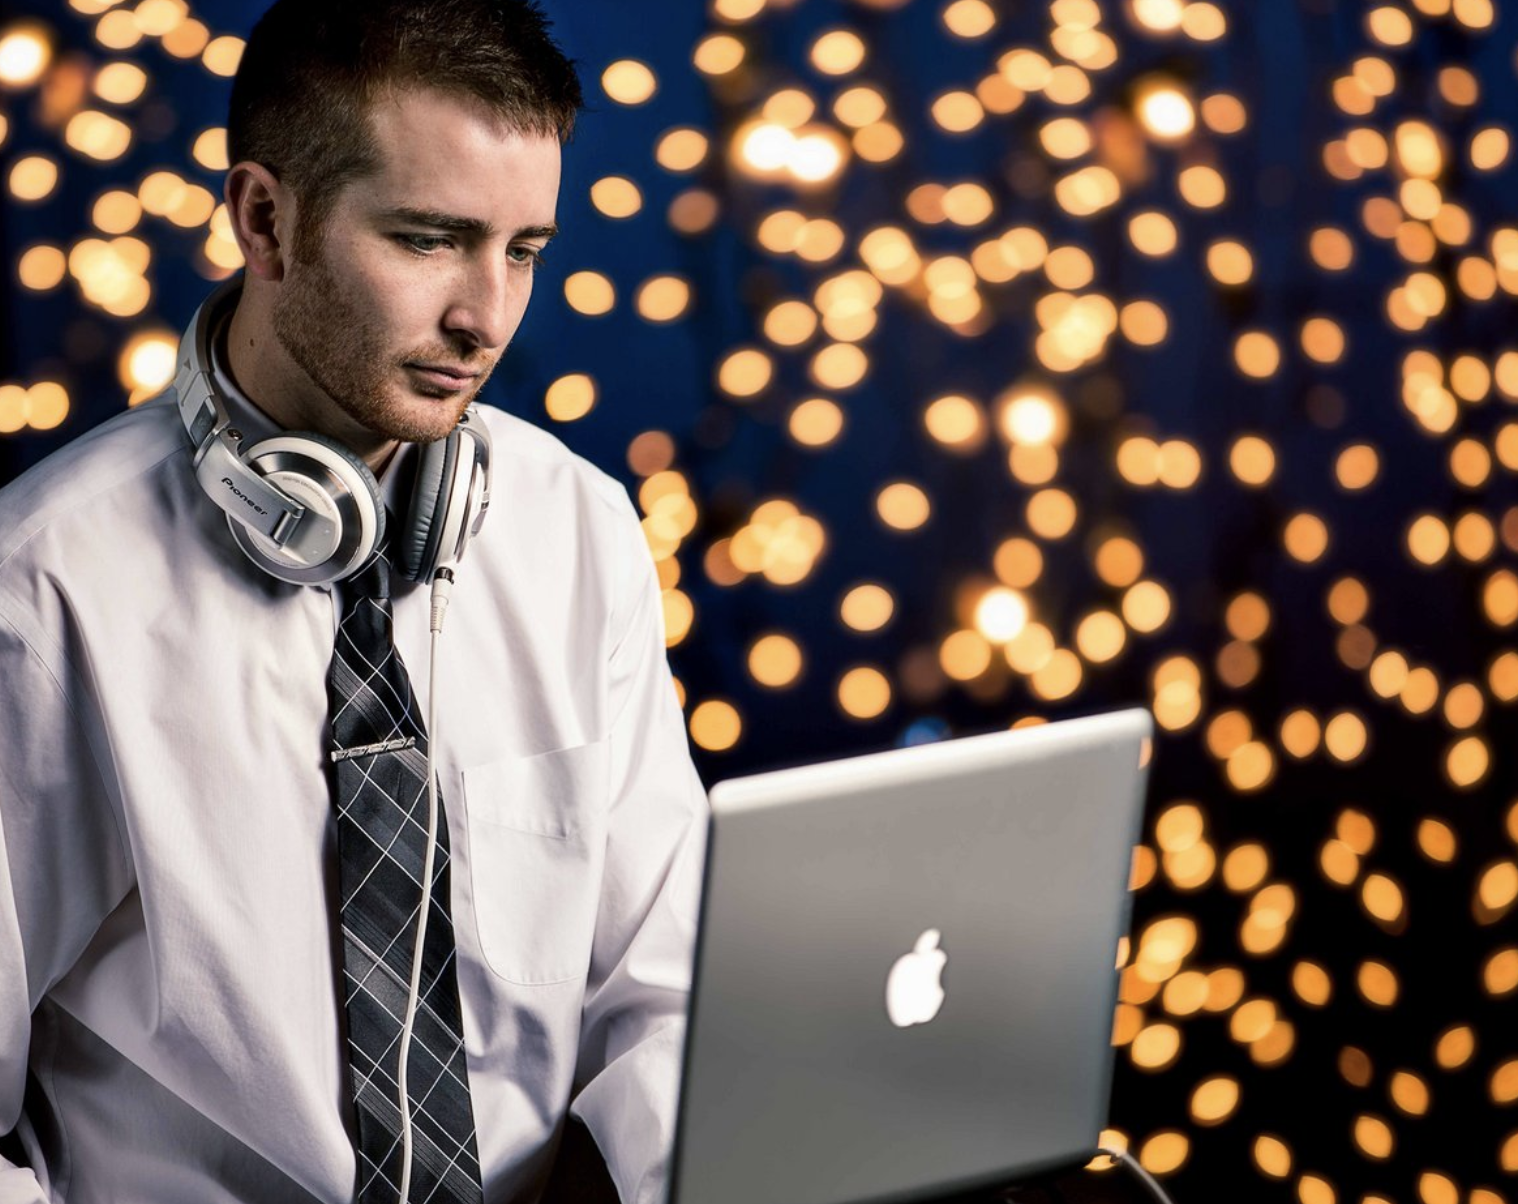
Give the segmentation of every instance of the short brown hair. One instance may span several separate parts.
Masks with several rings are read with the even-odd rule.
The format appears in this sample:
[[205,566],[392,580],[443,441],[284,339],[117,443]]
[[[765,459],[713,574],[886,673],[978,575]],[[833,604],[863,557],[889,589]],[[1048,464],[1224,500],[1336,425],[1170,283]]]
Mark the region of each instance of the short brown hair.
[[230,161],[256,161],[268,169],[294,192],[301,207],[300,242],[317,238],[339,190],[379,168],[379,158],[368,116],[372,105],[383,92],[411,88],[439,89],[480,100],[509,126],[523,133],[569,139],[583,97],[573,65],[549,36],[549,23],[532,0],[277,0],[252,31],[232,88],[228,132]]

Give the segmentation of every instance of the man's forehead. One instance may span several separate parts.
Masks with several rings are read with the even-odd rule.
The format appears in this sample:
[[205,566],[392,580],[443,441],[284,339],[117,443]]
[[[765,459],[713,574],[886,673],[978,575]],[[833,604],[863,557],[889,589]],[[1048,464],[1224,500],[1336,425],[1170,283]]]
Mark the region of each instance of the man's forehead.
[[379,160],[376,172],[363,182],[363,206],[379,210],[406,209],[450,214],[514,233],[518,228],[545,226],[553,223],[560,175],[561,147],[556,137],[520,130],[479,102],[466,102],[454,94],[433,88],[396,92],[376,102],[368,114]]
[[520,143],[556,157],[561,146],[559,137],[546,127],[513,118],[473,93],[449,88],[417,85],[382,88],[368,104],[366,115],[373,135],[379,140],[388,135],[403,136],[407,127],[423,126],[430,132],[447,135],[451,128],[485,132],[501,143]]

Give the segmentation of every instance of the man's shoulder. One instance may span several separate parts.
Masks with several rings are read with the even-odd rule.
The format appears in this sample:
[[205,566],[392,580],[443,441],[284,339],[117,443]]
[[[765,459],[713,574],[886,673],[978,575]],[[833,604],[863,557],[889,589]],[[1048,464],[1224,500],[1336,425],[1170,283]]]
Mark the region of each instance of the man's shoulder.
[[524,419],[486,404],[478,408],[491,434],[494,477],[497,489],[523,487],[528,496],[550,505],[570,500],[560,494],[577,494],[596,501],[617,517],[630,513],[631,504],[625,485],[568,447],[554,434]]
[[96,525],[109,523],[115,518],[130,520],[138,507],[122,499],[124,492],[142,495],[141,482],[177,457],[187,457],[188,443],[176,409],[162,398],[114,416],[63,447],[0,490],[0,565],[41,531],[57,523],[77,519]]

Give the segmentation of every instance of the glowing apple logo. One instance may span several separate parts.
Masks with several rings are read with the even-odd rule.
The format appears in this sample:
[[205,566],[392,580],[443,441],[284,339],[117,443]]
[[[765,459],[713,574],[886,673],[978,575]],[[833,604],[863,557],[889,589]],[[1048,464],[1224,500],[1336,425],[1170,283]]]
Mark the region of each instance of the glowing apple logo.
[[938,1013],[946,996],[941,984],[941,976],[947,961],[947,954],[939,947],[941,932],[930,928],[919,937],[912,952],[904,955],[895,962],[889,974],[886,986],[886,1005],[889,1018],[896,1027],[903,1028],[930,1022]]

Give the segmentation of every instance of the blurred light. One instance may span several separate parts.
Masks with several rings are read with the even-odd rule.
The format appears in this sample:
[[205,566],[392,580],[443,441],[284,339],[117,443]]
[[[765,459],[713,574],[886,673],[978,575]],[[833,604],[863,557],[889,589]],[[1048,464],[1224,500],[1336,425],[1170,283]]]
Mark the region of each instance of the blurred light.
[[1052,69],[1049,60],[1037,52],[1026,48],[1018,48],[1005,53],[998,61],[998,69],[1003,78],[1010,84],[1025,93],[1042,91],[1049,81]]
[[1157,303],[1145,300],[1130,302],[1122,308],[1119,325],[1126,339],[1138,346],[1154,346],[1163,342],[1168,335],[1168,320],[1164,311]]
[[1093,137],[1089,126],[1083,120],[1073,117],[1058,117],[1044,124],[1040,131],[1040,141],[1047,154],[1058,159],[1075,159],[1090,152],[1093,145]]
[[95,39],[108,49],[125,50],[134,47],[142,40],[143,34],[134,21],[130,11],[122,9],[105,12],[95,26]]
[[1137,251],[1152,257],[1162,257],[1174,251],[1178,243],[1178,231],[1173,221],[1165,214],[1153,211],[1137,214],[1128,221],[1128,236]]
[[750,648],[748,656],[748,667],[751,675],[759,684],[772,689],[778,689],[794,684],[800,675],[803,667],[803,659],[801,649],[793,639],[779,634],[772,634],[760,638]]
[[827,32],[818,37],[811,47],[810,57],[817,70],[828,75],[842,75],[856,70],[864,61],[866,54],[865,45],[857,34],[847,28]]
[[1173,143],[1183,140],[1195,130],[1196,112],[1190,97],[1171,81],[1152,80],[1139,86],[1136,107],[1137,117],[1151,137],[1163,143]]
[[42,155],[30,155],[17,160],[12,167],[8,179],[9,190],[16,200],[24,202],[40,201],[52,194],[59,180],[59,169],[54,161]]
[[118,375],[122,385],[133,393],[157,394],[173,380],[178,352],[178,337],[168,330],[151,330],[133,335],[118,357]]
[[998,578],[1002,583],[1019,590],[1029,588],[1039,579],[1043,568],[1043,555],[1037,544],[1024,538],[1016,537],[1003,542],[998,548],[994,557],[994,568]]
[[635,474],[646,478],[669,469],[674,462],[675,450],[673,441],[668,434],[662,431],[653,430],[644,432],[635,438],[629,446],[627,455],[628,465]]
[[691,299],[690,285],[681,277],[670,275],[662,275],[649,278],[640,286],[635,297],[635,306],[640,316],[651,322],[665,323],[677,320],[685,314],[689,307]]
[[34,22],[19,22],[9,26],[0,36],[0,85],[17,89],[29,87],[40,79],[52,60],[52,44],[46,27]]
[[764,352],[756,349],[746,348],[730,353],[718,368],[718,385],[726,393],[734,398],[745,399],[756,396],[767,388],[772,378],[774,368],[772,359]]
[[810,447],[824,447],[835,441],[841,433],[844,425],[844,414],[837,404],[825,398],[812,398],[802,402],[792,411],[789,421],[789,432],[797,442]]
[[229,78],[235,75],[245,49],[245,44],[242,39],[234,36],[223,36],[212,39],[202,53],[202,60],[207,69],[213,74]]
[[728,34],[714,34],[703,39],[697,46],[693,55],[693,65],[701,72],[708,75],[724,75],[737,69],[744,61],[746,49],[742,41]]
[[129,149],[132,138],[132,128],[120,120],[94,110],[84,110],[70,119],[65,130],[65,141],[71,148],[99,161],[109,161],[120,157]]
[[1507,130],[1500,127],[1492,126],[1477,132],[1472,138],[1470,145],[1470,162],[1476,170],[1484,172],[1497,170],[1507,162],[1510,151],[1511,138]]
[[766,6],[767,0],[713,0],[712,5],[713,11],[719,18],[734,23],[740,23],[750,20],[761,13]]
[[887,104],[885,98],[874,87],[861,85],[848,89],[835,100],[833,107],[834,115],[844,124],[857,129],[863,129],[881,121],[887,114]]
[[1230,286],[1241,286],[1252,278],[1254,269],[1253,258],[1247,248],[1238,242],[1230,240],[1219,240],[1208,247],[1206,257],[1208,270],[1219,283]]
[[630,106],[640,105],[651,99],[657,89],[657,80],[652,70],[645,64],[636,60],[626,59],[613,62],[602,73],[601,84],[608,97],[617,103]]
[[210,31],[203,23],[194,19],[187,19],[164,36],[161,43],[165,51],[176,58],[185,59],[193,58],[202,54],[210,42]]
[[975,630],[966,629],[953,632],[942,641],[939,650],[939,662],[943,672],[951,680],[961,682],[972,681],[984,674],[991,667],[993,655],[991,645],[984,636]]
[[1228,889],[1237,893],[1248,892],[1258,887],[1269,873],[1269,859],[1264,849],[1256,844],[1243,844],[1232,849],[1223,860],[1223,880]]
[[1387,46],[1394,47],[1405,46],[1412,40],[1414,31],[1411,19],[1403,10],[1389,6],[1383,6],[1371,10],[1366,17],[1366,25],[1371,37]]
[[1006,438],[1015,443],[1043,445],[1054,441],[1063,436],[1065,424],[1063,409],[1055,397],[1045,391],[1029,390],[1014,393],[1004,401],[1000,410],[999,425]]
[[736,708],[730,703],[718,699],[701,703],[691,714],[690,723],[691,738],[699,747],[708,751],[725,751],[736,745],[742,734],[742,721]]
[[1185,0],[1129,0],[1133,18],[1143,28],[1155,33],[1174,33],[1182,28],[1186,5]]
[[169,33],[188,17],[189,7],[185,0],[140,0],[132,15],[137,28],[146,36],[161,38]]
[[29,415],[30,403],[27,390],[18,385],[10,384],[0,384],[0,435],[9,435],[17,433],[26,427]]
[[1030,616],[1027,601],[1022,595],[1006,587],[996,587],[985,592],[976,605],[974,619],[976,627],[984,638],[994,644],[1005,644],[1016,638],[1026,626]]
[[1079,104],[1089,98],[1092,90],[1089,78],[1079,67],[1067,63],[1053,66],[1042,92],[1050,103],[1067,106]]
[[1267,332],[1255,330],[1242,333],[1235,342],[1234,349],[1235,363],[1243,374],[1254,379],[1267,379],[1275,374],[1280,367],[1281,357],[1280,347],[1275,338]]
[[1105,540],[1098,549],[1094,560],[1096,571],[1104,583],[1119,588],[1124,588],[1134,584],[1142,573],[1144,564],[1143,551],[1132,540],[1120,537]]
[[569,276],[564,282],[564,296],[571,308],[587,316],[600,316],[609,312],[615,307],[615,289],[610,279],[601,273],[590,271],[580,271]]
[[1227,19],[1223,11],[1217,5],[1200,0],[1189,0],[1182,14],[1182,27],[1185,33],[1195,41],[1204,42],[1216,41],[1226,34],[1228,26]]
[[[688,595],[676,588],[664,588],[661,592],[661,604],[666,647],[675,647],[684,641],[690,632],[694,619],[694,608]],[[655,546],[655,540],[650,540],[650,547],[656,557],[662,557],[668,552],[668,548],[660,549]]]
[[1160,629],[1169,621],[1172,606],[1169,594],[1159,583],[1151,581],[1139,581],[1124,594],[1122,605],[1123,620],[1134,630],[1142,634],[1150,634]]
[[837,695],[839,704],[846,714],[852,718],[866,720],[878,717],[891,705],[891,689],[889,681],[879,670],[866,666],[852,669],[839,680]]
[[858,385],[867,374],[869,363],[867,355],[858,347],[845,343],[835,343],[824,347],[813,357],[810,367],[812,378],[822,387],[834,390],[845,390]]
[[1196,165],[1183,170],[1177,178],[1178,188],[1184,200],[1195,208],[1202,209],[1217,208],[1223,204],[1227,196],[1226,184],[1221,174],[1214,168],[1204,165]]
[[114,62],[102,67],[95,77],[93,87],[96,95],[112,104],[125,105],[137,100],[142,94],[146,86],[148,77],[141,67],[129,62]]
[[1126,631],[1122,619],[1110,611],[1096,611],[1083,618],[1077,627],[1075,641],[1080,654],[1091,663],[1105,663],[1117,657],[1122,651],[1126,642]]
[[1078,516],[1078,509],[1073,497],[1064,491],[1057,489],[1043,489],[1034,494],[1028,501],[1026,517],[1030,530],[1045,540],[1057,540],[1065,537],[1073,528]]
[[924,424],[930,435],[939,443],[954,450],[973,451],[984,440],[985,420],[979,405],[969,399],[958,395],[947,395],[932,401],[924,412]]
[[984,0],[952,0],[942,12],[941,18],[948,31],[960,38],[971,39],[982,37],[996,27],[997,19],[996,11]]
[[592,410],[597,400],[597,390],[593,378],[586,374],[576,373],[559,377],[549,387],[545,395],[545,408],[549,417],[556,421],[563,422],[575,421],[583,417]]
[[877,494],[876,509],[882,521],[892,528],[903,531],[917,530],[928,521],[931,511],[930,503],[925,493],[917,486],[904,482],[896,482],[885,487]]
[[67,257],[61,249],[49,244],[41,244],[32,247],[22,254],[17,266],[18,279],[25,288],[39,292],[51,290],[61,284],[67,273]]
[[930,107],[930,114],[939,127],[949,133],[965,133],[974,129],[984,121],[985,111],[979,99],[972,93],[958,90],[945,93],[937,98]]
[[197,163],[211,171],[226,171],[229,167],[226,129],[221,127],[212,127],[202,132],[196,139],[192,148],[192,154]]
[[1345,448],[1339,455],[1336,462],[1335,474],[1340,485],[1347,490],[1354,491],[1364,490],[1374,483],[1379,473],[1380,463],[1378,454],[1372,446],[1360,444]]
[[692,171],[703,163],[708,153],[709,143],[707,136],[698,130],[689,128],[677,128],[668,131],[660,138],[656,150],[656,161],[667,170],[680,173]]
[[603,214],[611,218],[620,219],[631,217],[642,209],[642,195],[636,184],[624,177],[608,176],[596,181],[591,187],[590,194],[592,204]]
[[891,621],[895,607],[894,598],[888,589],[878,584],[867,583],[855,587],[846,594],[840,605],[840,616],[845,625],[858,632],[867,633],[878,631]]
[[33,430],[45,432],[55,429],[63,423],[70,411],[70,398],[65,388],[58,382],[42,381],[27,389],[25,411],[27,423]]
[[889,122],[878,122],[859,129],[851,142],[856,154],[867,162],[878,163],[887,162],[895,157],[905,144],[904,137],[898,128]]
[[1191,1095],[1189,1109],[1192,1119],[1200,1125],[1209,1126],[1220,1124],[1227,1120],[1235,1113],[1240,1101],[1240,1087],[1237,1080],[1225,1075],[1218,1075],[1203,1081],[1196,1086]]

